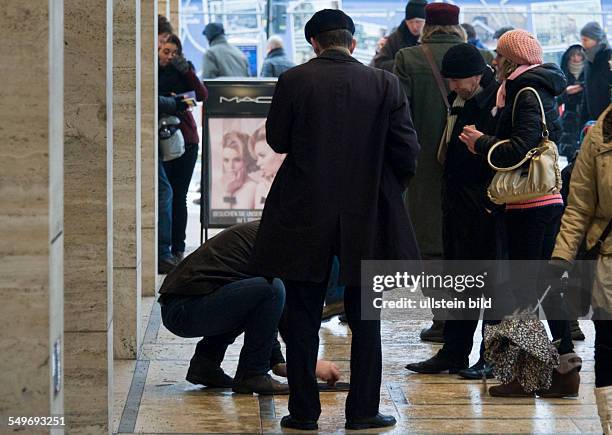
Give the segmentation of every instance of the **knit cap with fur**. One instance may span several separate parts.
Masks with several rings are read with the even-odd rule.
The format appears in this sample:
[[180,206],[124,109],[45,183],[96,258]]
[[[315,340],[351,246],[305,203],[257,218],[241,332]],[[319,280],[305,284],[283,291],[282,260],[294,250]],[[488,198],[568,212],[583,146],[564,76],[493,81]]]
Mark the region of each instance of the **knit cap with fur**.
[[519,65],[533,65],[543,63],[543,50],[538,40],[530,33],[525,30],[519,29],[508,31],[499,38],[496,50],[500,55]]

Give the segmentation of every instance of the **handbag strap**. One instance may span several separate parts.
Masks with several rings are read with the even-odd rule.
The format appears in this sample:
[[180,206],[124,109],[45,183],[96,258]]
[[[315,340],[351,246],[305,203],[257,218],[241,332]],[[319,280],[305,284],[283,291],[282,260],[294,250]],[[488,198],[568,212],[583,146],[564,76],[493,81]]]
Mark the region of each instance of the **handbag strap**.
[[426,44],[422,44],[421,46],[424,53],[427,61],[431,68],[439,90],[442,97],[448,113],[449,109],[450,111],[450,106],[447,95],[447,91],[442,78],[438,67],[434,59],[430,49]]
[[596,243],[597,244],[601,246],[604,242],[612,230],[612,218],[607,225],[603,232],[599,238]]
[[546,123],[545,113],[542,101],[537,90],[532,87],[525,87],[520,90],[515,97],[512,113],[512,125],[514,125],[514,118],[515,112],[517,105],[518,99],[521,94],[526,91],[532,91],[535,95],[538,101],[540,109],[542,121],[542,126],[543,130],[542,135],[543,138],[548,138],[549,134]]
[[[502,168],[503,167],[498,167],[492,163],[491,158],[493,151],[501,145],[510,141],[508,140],[504,140],[496,143],[489,149],[487,156],[487,161],[491,168],[497,171],[506,172],[512,171],[521,167],[524,163],[532,158],[539,150],[539,146],[528,151],[524,158],[516,164],[510,167]],[[542,125],[543,129],[542,134],[542,138],[547,139],[549,136],[549,132],[546,125],[545,113],[541,99],[538,92],[533,87],[525,87],[520,90],[515,97],[512,112],[512,124],[514,127],[514,122],[515,112],[519,96],[526,91],[532,91],[535,95],[538,101],[542,119]]]

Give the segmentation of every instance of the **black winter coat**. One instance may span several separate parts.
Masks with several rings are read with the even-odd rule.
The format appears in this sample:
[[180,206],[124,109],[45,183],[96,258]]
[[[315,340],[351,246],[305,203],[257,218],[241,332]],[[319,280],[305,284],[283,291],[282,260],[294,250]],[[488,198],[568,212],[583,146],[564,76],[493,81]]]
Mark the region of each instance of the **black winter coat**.
[[408,103],[399,81],[392,73],[364,66],[345,52],[329,50],[306,63],[291,69],[280,76],[266,122],[267,141],[275,152],[288,154],[275,178],[266,201],[251,264],[258,275],[308,282],[324,282],[329,272],[332,254],[336,252],[340,261],[340,283],[359,286],[361,259],[417,259],[419,254],[411,223],[402,201],[402,193],[408,180],[415,172],[419,146],[412,122]]
[[576,44],[569,47],[563,55],[560,66],[566,77],[568,86],[579,84],[583,85],[583,91],[579,93],[571,95],[567,94],[567,92],[563,92],[558,98],[559,103],[564,105],[564,110],[562,118],[563,130],[563,134],[559,141],[560,151],[569,156],[573,155],[576,145],[577,147],[584,110],[583,106],[584,98],[584,68],[577,79],[569,70],[570,54],[576,50],[582,51],[582,45]]
[[371,66],[393,72],[395,57],[398,51],[403,48],[414,46],[419,44],[419,37],[412,34],[403,20],[398,27],[389,36],[386,43],[376,55],[371,62],[370,65]]
[[597,120],[611,102],[610,92],[612,83],[612,73],[610,69],[609,61],[612,55],[612,49],[606,44],[596,55],[593,62],[586,61],[585,64],[585,115],[582,120],[585,122],[591,120]]
[[556,99],[565,89],[567,85],[565,76],[559,67],[554,64],[544,64],[522,74],[514,80],[508,80],[506,84],[506,103],[499,114],[496,129],[494,135],[483,135],[476,141],[476,151],[480,154],[486,156],[492,145],[501,140],[509,139],[510,141],[498,147],[492,155],[492,160],[495,165],[508,167],[514,165],[524,158],[528,151],[538,146],[542,138],[543,133],[541,112],[537,97],[531,92],[523,92],[519,98],[517,107],[515,111],[513,124],[512,117],[515,97],[520,90],[526,87],[532,87],[536,89],[543,103],[546,119],[546,125],[551,140],[558,142],[562,129]]
[[[503,216],[498,207],[489,201],[486,192],[494,173],[483,156],[472,154],[458,137],[465,125],[475,125],[477,130],[487,133],[494,133],[495,124],[491,110],[495,105],[498,85],[491,70],[487,70],[481,80],[482,92],[467,101],[462,108],[455,107],[451,109],[451,115],[456,112],[457,116],[448,146],[443,169],[442,194],[443,240],[444,260],[485,260],[502,258],[504,249],[503,236]],[[448,100],[452,105],[456,98],[456,93],[451,93]]]
[[[183,75],[171,64],[167,66],[158,68],[158,95],[164,96],[168,96],[172,94],[179,94],[191,91],[195,91],[197,101],[205,101],[208,96],[207,90],[191,68]],[[185,140],[185,144],[199,144],[199,139],[196,123],[191,112],[186,111],[176,113],[181,121],[180,128]]]

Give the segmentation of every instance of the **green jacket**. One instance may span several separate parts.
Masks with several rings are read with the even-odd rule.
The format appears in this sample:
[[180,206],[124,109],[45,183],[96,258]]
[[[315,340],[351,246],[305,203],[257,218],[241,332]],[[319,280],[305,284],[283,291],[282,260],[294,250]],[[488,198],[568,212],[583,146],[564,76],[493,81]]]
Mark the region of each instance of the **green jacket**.
[[[399,78],[410,102],[412,117],[421,147],[416,174],[409,186],[406,202],[415,230],[421,252],[427,256],[442,254],[442,236],[441,185],[442,167],[437,159],[437,151],[446,121],[446,108],[441,94],[421,46],[415,46],[402,49],[396,55],[394,72]],[[463,42],[458,36],[437,34],[424,43],[429,46],[435,61],[440,69],[443,56],[450,47]]]

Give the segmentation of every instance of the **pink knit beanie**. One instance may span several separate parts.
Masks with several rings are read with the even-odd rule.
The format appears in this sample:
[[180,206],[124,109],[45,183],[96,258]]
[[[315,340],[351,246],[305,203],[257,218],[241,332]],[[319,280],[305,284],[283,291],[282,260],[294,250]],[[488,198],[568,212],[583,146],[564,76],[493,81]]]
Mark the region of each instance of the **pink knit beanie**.
[[525,30],[518,29],[504,33],[498,40],[496,51],[502,56],[519,65],[534,65],[543,63],[543,53],[541,45],[535,36]]

